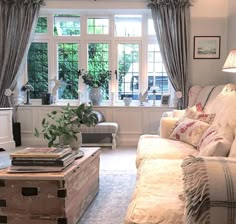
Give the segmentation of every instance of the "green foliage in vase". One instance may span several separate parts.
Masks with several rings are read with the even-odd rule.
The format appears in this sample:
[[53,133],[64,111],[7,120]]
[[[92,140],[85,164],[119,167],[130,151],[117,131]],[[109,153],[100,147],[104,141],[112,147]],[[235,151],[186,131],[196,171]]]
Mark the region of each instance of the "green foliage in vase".
[[92,88],[96,88],[101,87],[102,89],[106,89],[108,85],[109,81],[111,78],[111,71],[106,71],[104,70],[94,74],[90,74],[90,73],[85,71],[82,69],[83,70],[79,70],[78,75],[81,76],[85,84]]
[[[56,145],[55,142],[58,138],[62,136],[69,139],[73,138],[77,141],[77,137],[76,134],[80,133],[80,128],[82,123],[83,124],[87,126],[95,126],[98,122],[97,116],[93,111],[93,110],[92,106],[84,104],[82,104],[76,108],[72,108],[68,103],[66,107],[62,107],[62,110],[54,111],[52,111],[47,114],[47,118],[43,118],[42,123],[42,132],[44,139],[48,141],[48,147],[50,147]],[[34,135],[37,137],[41,136],[40,135],[39,131],[35,127],[35,130]]]

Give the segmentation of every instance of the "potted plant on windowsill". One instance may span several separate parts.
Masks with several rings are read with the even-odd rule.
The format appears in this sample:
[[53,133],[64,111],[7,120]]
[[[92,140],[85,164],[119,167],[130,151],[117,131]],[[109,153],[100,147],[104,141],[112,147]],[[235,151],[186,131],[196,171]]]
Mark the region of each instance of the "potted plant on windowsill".
[[[60,145],[70,145],[73,150],[78,150],[78,149],[82,142],[82,137],[80,128],[82,124],[89,126],[95,126],[98,122],[97,115],[91,110],[93,109],[91,105],[82,104],[76,108],[72,108],[68,103],[67,106],[62,108],[62,110],[54,111],[47,114],[47,118],[42,119],[42,132],[43,136],[48,142],[48,147]],[[37,138],[40,136],[39,130],[35,128],[34,134]]]
[[111,78],[111,71],[107,70],[103,70],[97,73],[92,74],[87,71],[84,71],[83,69],[78,71],[78,75],[79,77],[81,76],[84,82],[89,88],[89,97],[93,105],[100,105],[101,102],[103,97],[103,92],[108,87],[109,81]]

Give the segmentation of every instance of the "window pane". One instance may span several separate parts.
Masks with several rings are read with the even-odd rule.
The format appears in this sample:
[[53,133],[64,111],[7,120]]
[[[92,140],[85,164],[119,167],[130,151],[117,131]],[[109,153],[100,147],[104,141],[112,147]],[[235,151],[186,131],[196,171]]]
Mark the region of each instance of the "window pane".
[[148,98],[152,100],[153,98],[153,94],[152,90],[155,89],[156,91],[156,99],[159,100],[161,99],[161,95],[164,93],[168,93],[169,86],[168,85],[168,77],[164,69],[164,68],[161,57],[159,46],[156,44],[149,44],[148,47],[148,82],[149,96]]
[[109,32],[109,21],[108,19],[100,18],[89,18],[87,21],[87,33],[90,34],[108,34]]
[[[103,43],[91,43],[89,44],[88,45],[88,69],[89,73],[95,76],[100,76],[98,75],[102,73],[100,72],[108,71],[109,69],[109,44]],[[109,93],[109,82],[106,82],[105,85],[103,95],[103,99],[108,99]]]
[[48,92],[48,44],[46,43],[32,43],[29,50],[28,55],[27,61],[28,69],[28,79],[30,84],[34,87],[34,91],[31,91],[30,94],[32,99],[40,99],[42,95],[43,92]]
[[38,20],[36,28],[35,33],[46,33],[48,32],[47,21],[47,17],[39,17]]
[[116,15],[115,18],[115,35],[118,36],[128,37],[141,36],[142,34],[142,16],[140,15]]
[[58,98],[61,99],[77,99],[78,97],[78,44],[74,43],[60,43],[62,44],[58,44],[58,79],[62,81],[62,83],[59,89],[58,94]]
[[54,15],[54,35],[57,36],[79,36],[80,34],[80,16],[78,15],[56,14],[58,15]]
[[148,19],[148,35],[155,35],[156,34],[155,31],[154,26],[153,19]]
[[138,99],[139,89],[139,45],[137,44],[119,44],[118,47],[118,72],[119,70],[118,79],[119,86],[118,92],[118,96],[120,100],[122,100],[124,96],[128,96],[132,97],[132,99],[136,100]]

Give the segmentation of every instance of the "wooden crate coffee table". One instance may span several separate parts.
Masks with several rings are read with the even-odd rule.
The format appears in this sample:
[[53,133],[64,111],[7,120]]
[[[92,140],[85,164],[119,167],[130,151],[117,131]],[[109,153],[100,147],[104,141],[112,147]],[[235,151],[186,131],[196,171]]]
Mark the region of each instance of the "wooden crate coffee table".
[[72,166],[66,168],[63,172],[47,173],[7,173],[5,169],[0,171],[0,223],[17,224],[76,224],[99,190],[99,171],[100,149],[98,146],[93,148],[80,148],[85,152],[85,156],[75,161]]

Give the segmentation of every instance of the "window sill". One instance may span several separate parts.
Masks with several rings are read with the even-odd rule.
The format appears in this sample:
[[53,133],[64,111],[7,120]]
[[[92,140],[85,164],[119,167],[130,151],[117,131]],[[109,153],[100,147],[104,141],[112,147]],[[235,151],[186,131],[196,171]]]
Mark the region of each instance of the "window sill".
[[[166,105],[162,105],[159,103],[155,105],[147,104],[141,105],[133,103],[132,102],[130,106],[125,106],[124,103],[118,103],[113,105],[106,103],[104,103],[100,105],[95,105],[92,107],[97,108],[132,108],[167,108],[174,109],[174,107],[172,106]],[[59,102],[58,103],[46,105],[42,105],[41,103],[21,104],[18,106],[23,107],[60,107],[68,105],[66,104],[68,103]],[[79,104],[77,103],[70,103],[70,106],[79,106]]]

